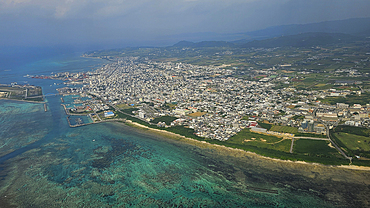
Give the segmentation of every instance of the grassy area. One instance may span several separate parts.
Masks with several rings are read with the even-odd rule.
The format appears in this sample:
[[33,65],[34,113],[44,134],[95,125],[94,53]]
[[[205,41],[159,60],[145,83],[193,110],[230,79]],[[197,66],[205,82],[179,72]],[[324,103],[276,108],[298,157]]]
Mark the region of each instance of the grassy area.
[[259,122],[258,121],[258,125],[262,127],[263,128],[264,128],[268,130],[270,130],[272,126],[272,124],[265,123]]
[[194,130],[189,128],[186,128],[182,126],[176,126],[172,127],[164,129],[164,130],[175,133],[181,135],[185,136],[186,137],[195,139],[200,141],[204,141],[205,139],[198,136],[194,134]]
[[118,107],[120,109],[128,109],[133,108],[133,107],[126,104],[119,104],[115,106]]
[[357,104],[365,105],[369,103],[370,103],[370,94],[369,92],[358,95],[349,95],[346,97],[328,97],[324,99],[321,99],[321,102],[326,103],[330,103],[328,104],[334,105],[337,103],[345,103],[350,105]]
[[138,108],[129,108],[125,109],[121,110],[121,111],[132,115],[135,115],[131,112],[139,110]]
[[286,126],[279,126],[273,125],[270,130],[271,131],[281,132],[286,133],[290,133],[294,134],[298,132],[298,128]]
[[[328,156],[322,155],[307,154],[297,153],[291,153],[284,151],[273,149],[264,148],[260,146],[244,144],[229,142],[231,141],[224,141],[226,142],[215,140],[210,140],[209,143],[213,144],[217,144],[229,147],[240,149],[247,151],[254,152],[261,155],[268,157],[276,158],[284,160],[299,161],[313,162],[318,163],[330,165],[340,165],[347,164],[348,166],[349,161],[339,155],[337,158],[337,156],[327,155]],[[289,147],[291,140],[285,140],[280,144]],[[361,163],[361,165],[370,165],[366,163]]]
[[156,125],[152,125],[135,117],[121,113],[117,111],[115,111],[115,113],[117,116],[117,118],[122,118],[133,121],[134,122],[147,126],[151,128],[164,130],[178,134],[182,135],[186,137],[191,138],[202,141],[204,141],[204,138],[198,137],[198,136],[194,134],[194,130],[189,128],[186,128],[182,126],[176,126],[168,128],[163,128],[159,127]]
[[198,117],[202,116],[206,114],[206,112],[194,112],[196,113],[192,113],[187,116],[194,117]]
[[164,122],[168,125],[170,125],[172,121],[176,120],[177,118],[175,117],[167,116],[164,116],[156,118],[151,122],[157,124],[159,122]]
[[342,132],[337,132],[339,133],[335,133],[336,138],[338,138],[345,146],[351,150],[370,151],[370,139],[369,137],[361,136],[356,135]]
[[243,129],[242,131],[230,138],[226,143],[237,144],[244,146],[255,146],[260,148],[264,148],[277,150],[280,151],[289,152],[291,140],[282,141],[282,138],[277,138],[279,137],[265,135],[252,132],[248,129]]
[[295,141],[294,148],[293,152],[309,155],[321,157],[335,156],[336,157],[342,157],[339,153],[335,148],[329,147],[330,141],[316,140],[303,139],[299,139]]
[[318,84],[314,86],[316,87],[322,87],[326,85],[327,84],[320,83],[322,84]]
[[249,116],[245,115],[247,116],[243,116],[242,120],[249,120]]
[[294,135],[297,137],[307,137],[322,138],[327,138],[327,136],[325,135],[320,134],[308,133],[299,133],[299,132]]
[[[171,132],[201,141],[206,141],[212,144],[216,144],[221,145],[228,147],[240,149],[247,151],[251,151],[264,156],[286,160],[296,161],[296,160],[326,164],[335,165],[348,164],[348,160],[341,157],[336,157],[329,155],[318,154],[296,153],[291,154],[289,152],[291,141],[290,139],[283,140],[280,138],[254,133],[249,131],[249,129],[245,129],[240,132],[236,135],[232,137],[227,141],[222,141],[206,139],[199,137],[194,134],[194,129],[186,128],[182,126],[178,126],[167,128],[160,128],[155,125],[151,125],[137,118],[119,112],[115,112],[119,118],[124,118],[132,121],[152,128],[157,129],[165,130]],[[359,161],[358,165],[370,165],[365,161]],[[247,140],[254,140],[251,138],[255,138],[255,141],[244,141]]]
[[339,126],[334,129],[334,132],[343,132],[357,135],[362,136],[370,137],[370,129],[360,127],[350,126],[342,125],[344,126]]
[[370,129],[362,128],[358,127],[344,126],[338,126],[332,131],[330,133],[331,138],[348,153],[348,155],[353,157],[356,155],[363,157],[370,158]]
[[155,125],[151,125],[148,123],[137,118],[130,115],[124,114],[118,111],[114,111],[114,113],[118,116],[115,118],[121,118],[133,121],[134,122],[147,126],[153,128],[157,128],[157,126]]
[[336,149],[329,147],[329,142],[327,141],[310,140],[300,139],[295,141],[294,149],[293,153],[289,153],[291,142],[291,140],[289,139],[282,140],[281,138],[250,132],[249,129],[244,129],[236,135],[232,137],[227,141],[221,142],[216,140],[212,140],[208,142],[235,148],[242,149],[248,151],[254,152],[264,156],[290,160],[294,161],[298,160],[326,164],[338,165],[343,164],[348,164],[348,160],[342,157]]
[[297,120],[297,119],[301,119],[301,120],[305,118],[305,116],[296,115],[292,117],[292,119]]
[[176,108],[177,104],[168,103],[165,105],[169,107],[168,108],[173,110],[174,109]]

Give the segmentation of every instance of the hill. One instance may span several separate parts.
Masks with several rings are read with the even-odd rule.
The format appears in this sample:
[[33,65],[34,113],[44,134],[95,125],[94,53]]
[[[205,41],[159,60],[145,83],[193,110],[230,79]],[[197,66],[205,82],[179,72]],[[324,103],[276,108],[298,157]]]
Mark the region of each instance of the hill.
[[343,43],[347,43],[364,39],[359,37],[346,34],[334,33],[303,33],[303,34],[283,36],[269,39],[261,40],[255,40],[251,42],[242,45],[242,47],[248,48],[252,47],[257,48],[262,48],[285,47],[306,47],[319,46],[331,44]]
[[343,43],[347,43],[359,40],[363,40],[363,38],[356,36],[346,34],[336,33],[317,33],[312,32],[308,33],[304,33],[296,35],[292,35],[276,37],[268,39],[260,40],[255,40],[247,43],[239,42],[234,43],[222,41],[207,41],[197,42],[181,41],[172,46],[181,48],[186,47],[194,48],[211,47],[233,47],[252,48],[250,47],[259,48],[287,47],[306,47],[319,46],[331,44]]
[[173,47],[191,47],[195,48],[208,47],[235,47],[235,44],[233,43],[228,42],[224,41],[207,41],[195,42],[185,41],[181,41],[173,45]]
[[354,18],[352,19],[340,20],[306,24],[299,24],[285,25],[270,27],[261,30],[253,31],[244,34],[250,38],[234,41],[232,42],[237,43],[246,43],[252,40],[258,40],[265,39],[282,36],[293,35],[304,33],[312,33],[310,32],[319,33],[339,33],[348,34],[365,37],[370,35],[370,18]]

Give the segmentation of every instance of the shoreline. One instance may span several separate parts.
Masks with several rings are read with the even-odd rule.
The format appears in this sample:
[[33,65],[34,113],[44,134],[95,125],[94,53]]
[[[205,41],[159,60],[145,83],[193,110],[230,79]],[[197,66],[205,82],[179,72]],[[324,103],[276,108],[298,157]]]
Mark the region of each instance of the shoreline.
[[[298,161],[284,160],[276,158],[267,157],[267,156],[260,155],[254,152],[247,151],[240,149],[234,148],[216,144],[212,144],[205,141],[201,141],[183,136],[175,133],[163,130],[150,128],[150,127],[134,122],[130,120],[126,120],[125,125],[131,126],[135,128],[144,129],[148,130],[154,133],[165,137],[171,139],[175,139],[175,138],[186,141],[192,141],[186,143],[197,146],[199,146],[195,144],[200,144],[204,146],[205,145],[209,147],[216,147],[221,148],[226,150],[230,150],[236,152],[241,152],[258,157],[259,158],[265,159],[267,160],[281,162],[293,164],[300,164],[316,166],[329,167],[333,167],[337,168],[353,170],[370,171],[370,167],[363,166],[349,165],[326,165],[318,163],[314,163],[302,161]],[[120,123],[122,122],[118,122],[116,123]]]

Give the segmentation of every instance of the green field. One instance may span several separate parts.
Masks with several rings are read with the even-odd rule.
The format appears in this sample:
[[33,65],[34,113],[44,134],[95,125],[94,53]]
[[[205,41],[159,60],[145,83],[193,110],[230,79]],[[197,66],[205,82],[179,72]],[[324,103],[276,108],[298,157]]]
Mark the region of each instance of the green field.
[[365,105],[370,103],[370,93],[368,92],[360,95],[356,95],[352,94],[347,96],[348,97],[329,97],[320,100],[324,103],[328,103],[332,105],[334,105],[337,103],[345,103],[350,105],[357,104]]
[[[297,160],[311,162],[334,165],[348,164],[348,160],[340,156],[335,155],[333,152],[328,155],[322,154],[307,154],[310,149],[315,148],[317,144],[313,143],[309,149],[304,151],[302,150],[297,150],[305,153],[297,153],[293,152],[293,154],[289,153],[291,142],[290,138],[283,140],[280,138],[254,133],[249,131],[249,129],[245,129],[243,130],[226,141],[221,141],[202,138],[195,135],[193,129],[182,127],[184,126],[178,126],[167,128],[160,128],[155,125],[151,125],[137,118],[119,112],[115,112],[118,118],[124,118],[152,128],[164,130],[182,135],[186,137],[195,139],[201,141],[207,141],[208,143],[222,145],[228,147],[240,149],[257,153],[258,154],[269,157],[295,161]],[[307,148],[307,145],[302,145],[298,143],[298,147],[296,143],[296,148]],[[357,163],[355,164],[369,166],[370,164],[366,163]],[[325,151],[332,151],[331,149],[323,148],[319,148]],[[247,140],[251,140],[255,137],[255,141],[244,141]],[[308,142],[315,142],[315,139]]]
[[164,116],[156,118],[152,121],[152,123],[157,124],[159,122],[164,122],[168,125],[170,125],[172,121],[176,120],[177,118],[175,117],[167,116]]
[[369,137],[361,136],[356,135],[342,132],[338,132],[340,133],[335,133],[335,136],[347,147],[351,150],[370,151],[370,139]]
[[138,111],[140,109],[136,108],[125,108],[127,109],[123,109],[120,111],[133,115],[135,115],[131,112],[135,111]]
[[348,153],[348,155],[353,157],[356,155],[358,155],[362,157],[370,158],[370,129],[362,128],[358,127],[344,126],[339,126],[329,133],[331,133],[331,138],[339,145]]
[[133,108],[133,107],[126,104],[118,104],[115,106],[121,109],[128,109]]
[[317,140],[301,139],[299,139],[295,141],[294,145],[293,152],[298,153],[300,153],[313,156],[322,157],[329,157],[333,156],[338,157],[342,157],[339,153],[335,148],[329,147],[329,141]]
[[270,129],[270,131],[273,131],[286,133],[290,133],[294,134],[298,132],[298,129],[294,127],[284,126],[277,126],[273,125]]
[[245,146],[255,146],[260,148],[264,148],[277,150],[287,152],[289,152],[291,141],[292,140],[284,140],[281,138],[277,138],[279,137],[265,135],[252,132],[248,129],[243,129],[242,131],[230,138],[227,142],[228,143],[235,144],[239,144]]
[[343,132],[357,135],[361,136],[370,137],[370,129],[360,127],[350,126],[342,125],[344,126],[339,126],[334,129],[334,132]]
[[272,126],[272,124],[265,123],[259,122],[258,121],[258,125],[262,127],[263,128],[264,128],[268,130],[270,130]]
[[307,137],[322,138],[327,138],[327,137],[326,135],[311,133],[299,133],[299,132],[294,135],[297,137]]

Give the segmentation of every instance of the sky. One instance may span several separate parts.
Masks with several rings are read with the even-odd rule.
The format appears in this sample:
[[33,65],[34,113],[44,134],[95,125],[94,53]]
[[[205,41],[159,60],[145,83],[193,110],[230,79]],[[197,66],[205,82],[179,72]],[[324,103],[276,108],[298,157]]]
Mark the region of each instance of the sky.
[[[251,31],[279,25],[312,23],[316,22],[354,18],[370,17],[370,1],[366,0],[0,0],[0,47],[17,46],[86,45],[111,47],[138,46],[146,45],[151,46],[170,45],[182,40],[195,40],[201,38],[210,38],[225,37],[224,34],[239,34]],[[227,35],[229,39],[239,39],[239,36]]]

